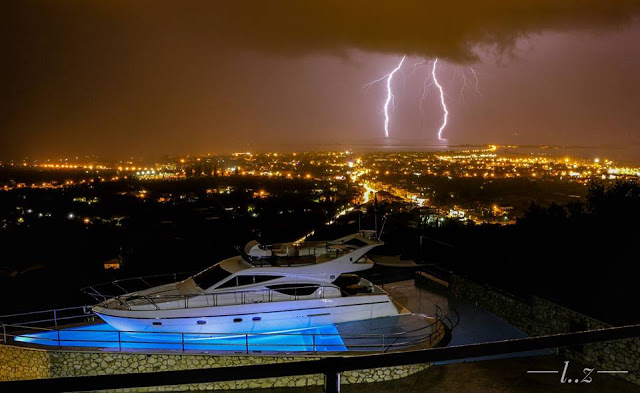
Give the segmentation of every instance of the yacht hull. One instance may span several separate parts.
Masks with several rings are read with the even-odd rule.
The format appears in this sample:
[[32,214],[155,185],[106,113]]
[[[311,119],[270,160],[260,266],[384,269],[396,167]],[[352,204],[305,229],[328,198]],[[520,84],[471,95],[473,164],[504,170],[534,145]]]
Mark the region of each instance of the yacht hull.
[[317,327],[338,323],[399,315],[398,310],[388,295],[383,293],[370,295],[325,299],[316,299],[235,305],[164,310],[134,311],[94,307],[93,311],[109,324],[120,331],[143,332],[210,333],[230,334],[279,332]]

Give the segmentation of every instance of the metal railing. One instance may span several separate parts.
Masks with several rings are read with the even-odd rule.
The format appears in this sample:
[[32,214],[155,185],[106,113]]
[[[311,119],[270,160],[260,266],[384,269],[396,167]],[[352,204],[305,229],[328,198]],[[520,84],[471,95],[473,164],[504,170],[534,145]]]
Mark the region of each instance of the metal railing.
[[9,314],[0,316],[0,327],[2,331],[2,343],[7,344],[14,335],[9,332],[18,329],[24,331],[31,329],[38,329],[55,330],[65,326],[72,326],[75,324],[85,324],[97,321],[99,317],[91,312],[91,306],[84,305],[64,308]]
[[[344,289],[333,285],[318,285],[318,290],[311,294],[305,295],[298,294],[298,290],[306,290],[315,284],[305,284],[298,287],[289,287],[284,290],[294,293],[290,295],[276,289],[269,289],[245,290],[241,291],[230,289],[226,291],[209,293],[181,295],[132,295],[133,293],[149,289],[162,284],[156,283],[150,283],[159,279],[163,280],[165,284],[177,282],[179,278],[183,279],[192,276],[193,272],[165,274],[135,277],[112,281],[85,287],[80,290],[90,296],[103,308],[114,308],[107,301],[115,298],[118,305],[131,311],[133,305],[147,304],[153,306],[155,310],[165,309],[163,310],[183,309],[224,305],[233,305],[306,299],[326,299],[325,292],[327,288],[340,291],[335,294],[341,296],[366,295],[374,295],[379,294],[374,285],[371,291],[356,293],[350,293]],[[173,307],[166,305],[160,308],[159,303],[169,303],[175,301],[181,302],[181,306]],[[233,298],[234,301],[220,302],[218,297]],[[200,304],[190,305],[191,299],[198,299]],[[110,292],[117,289],[118,293]],[[112,290],[105,292],[105,288]]]
[[[198,272],[181,272],[177,273],[172,273],[133,277],[101,283],[81,288],[80,291],[92,297],[98,302],[104,301],[115,296],[120,296],[137,291],[147,289],[153,288],[154,286],[176,282],[189,277]],[[115,290],[118,293],[111,292]]]
[[[448,330],[455,327],[447,315],[436,305],[436,314],[425,326],[401,332],[378,334],[374,333],[348,334],[318,332],[314,333],[298,332],[272,333],[195,333],[173,332],[124,331],[101,329],[86,329],[87,325],[100,321],[96,315],[89,312],[89,306],[80,306],[59,309],[0,316],[0,325],[2,333],[2,344],[33,345],[46,347],[87,348],[103,348],[121,351],[143,346],[149,349],[159,350],[200,351],[234,351],[239,353],[295,351],[299,353],[306,352],[374,351],[379,352],[408,348],[429,342],[430,346],[442,339]],[[290,342],[293,337],[298,338],[298,342]]]
[[432,345],[444,338],[446,326],[438,318],[419,328],[401,332],[378,334],[370,333],[356,334],[291,332],[287,333],[195,333],[173,332],[124,331],[100,329],[81,329],[77,328],[53,329],[22,325],[2,324],[4,344],[81,349],[100,348],[119,352],[143,348],[151,351],[212,352],[256,353],[277,352],[315,353],[322,352],[384,352],[409,348],[428,343]]
[[[309,284],[279,289],[264,289],[237,291],[231,290],[220,292],[184,295],[123,295],[112,297],[117,301],[116,306],[121,306],[131,311],[133,306],[147,304],[153,306],[155,310],[168,310],[198,308],[228,305],[237,305],[278,302],[282,301],[324,299],[330,297],[334,297],[362,295],[379,295],[383,293],[374,291],[351,294],[336,286],[326,285],[313,285]],[[314,287],[318,288],[312,293],[304,295],[299,293]],[[102,301],[99,306],[105,308],[114,308],[106,301]],[[336,296],[327,296],[328,290],[332,290]],[[172,306],[170,302],[177,302],[178,305]]]
[[[326,352],[386,352],[394,350],[414,347],[421,344],[437,342],[444,334],[444,327],[440,321],[435,321],[423,327],[409,331],[383,334],[355,334],[343,335],[335,333],[190,333],[68,329],[63,330],[31,327],[25,332],[25,326],[15,325],[4,325],[4,327],[18,330],[17,334],[5,333],[3,339],[7,344],[30,345],[64,348],[102,348],[115,350],[119,352],[143,348],[153,351],[170,350],[184,352],[229,352],[249,354],[254,353],[283,352],[311,353]],[[70,336],[79,333],[101,334],[101,339],[83,338]],[[293,337],[299,340],[292,342]]]
[[[435,304],[435,318],[445,324],[450,332],[458,326],[460,322],[460,318],[459,314],[455,308],[449,305],[448,308],[451,313],[447,313],[443,312],[443,311],[439,305]],[[451,319],[451,314],[456,320]]]
[[98,317],[91,313],[91,306],[84,305],[64,308],[27,312],[10,314],[0,316],[0,326],[16,325],[29,326],[40,325],[57,327],[63,323],[69,324],[71,321],[84,322],[94,320]]
[[284,365],[280,363],[211,368],[124,374],[113,374],[93,376],[80,376],[0,382],[1,391],[37,391],[60,392],[152,387],[157,386],[206,383],[264,378],[271,378],[320,374],[324,374],[325,382],[324,391],[328,393],[340,392],[340,373],[348,371],[429,363],[439,361],[485,357],[492,355],[518,353],[549,348],[553,348],[624,339],[640,336],[640,325],[626,326],[579,332],[525,338],[441,348],[424,349],[382,354],[371,354],[359,356],[338,356],[312,360],[294,361]]

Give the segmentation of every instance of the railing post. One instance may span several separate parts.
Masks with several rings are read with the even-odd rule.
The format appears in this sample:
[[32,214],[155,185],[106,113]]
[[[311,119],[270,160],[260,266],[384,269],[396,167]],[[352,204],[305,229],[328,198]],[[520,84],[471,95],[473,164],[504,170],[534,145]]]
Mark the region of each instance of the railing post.
[[312,335],[312,341],[313,339],[312,344],[313,352],[315,355],[316,351],[316,335],[314,332]]
[[4,324],[2,323],[0,323],[2,325],[3,331],[3,341],[5,345],[7,343],[6,332],[6,328]]
[[340,393],[340,372],[330,371],[326,371],[324,374],[324,384],[323,393]]
[[60,331],[58,330],[56,330],[57,334],[58,347],[61,347],[60,335]]
[[385,352],[385,336],[386,335],[382,334],[382,352]]
[[54,326],[56,327],[58,326],[57,321],[57,310],[55,309],[53,310],[54,322]]
[[181,333],[182,350],[182,352],[185,352],[185,346],[184,333]]
[[246,350],[246,354],[249,354],[249,347],[248,338],[248,334],[245,334],[245,340]]
[[121,335],[121,333],[118,329],[118,344],[119,352],[123,351],[122,350]]

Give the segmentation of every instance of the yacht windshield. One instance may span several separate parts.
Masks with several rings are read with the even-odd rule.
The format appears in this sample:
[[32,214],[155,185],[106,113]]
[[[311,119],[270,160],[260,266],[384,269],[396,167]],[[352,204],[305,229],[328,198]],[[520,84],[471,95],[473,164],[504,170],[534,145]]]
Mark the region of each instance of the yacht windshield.
[[193,277],[194,282],[201,288],[205,290],[231,275],[231,273],[223,269],[219,263],[197,274]]

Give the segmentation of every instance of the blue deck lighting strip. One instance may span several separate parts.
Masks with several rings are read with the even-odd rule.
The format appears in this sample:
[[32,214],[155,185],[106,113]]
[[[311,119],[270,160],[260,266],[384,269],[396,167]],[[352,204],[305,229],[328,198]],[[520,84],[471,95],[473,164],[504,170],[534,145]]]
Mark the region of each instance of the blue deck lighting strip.
[[283,333],[238,335],[222,334],[188,334],[155,332],[151,333],[139,332],[134,333],[126,332],[119,332],[109,325],[100,324],[25,334],[15,337],[15,341],[26,343],[50,346],[113,349],[132,349],[206,351],[247,351],[282,352],[334,352],[347,350],[341,337],[334,325]]

